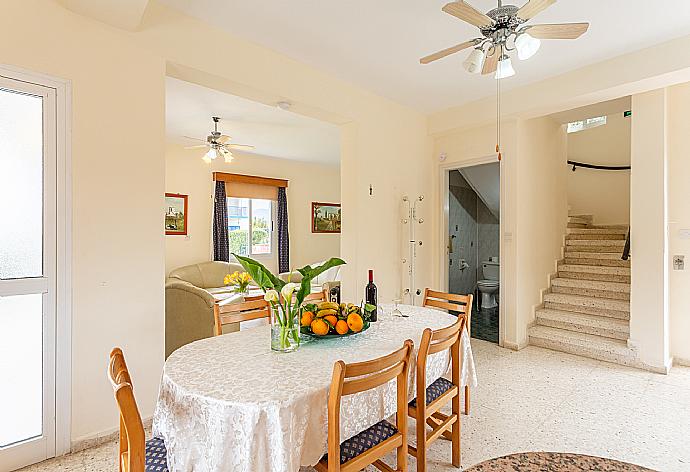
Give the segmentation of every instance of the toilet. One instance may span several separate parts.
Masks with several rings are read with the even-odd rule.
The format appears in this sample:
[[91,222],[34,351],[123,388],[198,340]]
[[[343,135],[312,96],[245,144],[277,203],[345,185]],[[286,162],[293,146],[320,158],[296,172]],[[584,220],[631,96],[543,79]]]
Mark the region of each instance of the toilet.
[[481,309],[487,309],[498,307],[496,300],[496,293],[499,287],[499,269],[500,265],[497,257],[490,257],[490,261],[482,261],[482,267],[484,279],[478,281],[477,286],[482,295],[481,296]]

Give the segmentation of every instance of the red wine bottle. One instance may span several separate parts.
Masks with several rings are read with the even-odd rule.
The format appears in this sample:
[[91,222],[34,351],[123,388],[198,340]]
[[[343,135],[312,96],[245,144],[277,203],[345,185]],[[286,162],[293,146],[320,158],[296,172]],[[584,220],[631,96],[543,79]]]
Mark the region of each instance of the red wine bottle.
[[[365,288],[365,299],[366,303],[377,307],[377,288],[373,280],[373,270],[369,270],[368,273],[369,281]],[[377,309],[375,308],[371,311],[369,321],[377,321]]]

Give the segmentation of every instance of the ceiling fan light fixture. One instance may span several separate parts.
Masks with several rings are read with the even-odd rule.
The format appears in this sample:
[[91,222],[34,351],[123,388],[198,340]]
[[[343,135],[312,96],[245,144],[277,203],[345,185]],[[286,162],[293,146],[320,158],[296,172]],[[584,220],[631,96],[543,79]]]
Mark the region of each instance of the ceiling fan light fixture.
[[518,35],[515,41],[515,46],[517,50],[519,60],[526,60],[534,56],[539,49],[541,45],[540,39],[532,37],[532,36],[525,32]]
[[509,56],[504,53],[500,58],[497,67],[495,75],[495,79],[502,79],[510,77],[515,75],[515,71],[512,65],[512,62]]
[[202,158],[203,161],[208,164],[211,164],[212,160],[215,158],[215,154],[213,149],[210,149]]
[[473,74],[479,74],[482,70],[486,56],[486,55],[482,48],[474,48],[463,64],[463,66],[466,71]]

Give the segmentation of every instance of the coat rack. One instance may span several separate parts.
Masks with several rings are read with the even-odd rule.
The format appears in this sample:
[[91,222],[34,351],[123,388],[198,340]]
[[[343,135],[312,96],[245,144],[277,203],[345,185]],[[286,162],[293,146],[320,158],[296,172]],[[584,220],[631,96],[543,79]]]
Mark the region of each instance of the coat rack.
[[402,200],[406,208],[407,216],[401,220],[404,225],[408,225],[408,256],[402,259],[402,263],[408,265],[408,284],[403,290],[403,297],[409,296],[409,303],[415,306],[416,297],[421,295],[421,289],[416,287],[415,276],[416,266],[417,248],[422,246],[424,243],[416,238],[416,225],[423,224],[424,220],[418,216],[418,204],[423,201],[424,195],[420,195],[411,202],[408,196],[403,196]]

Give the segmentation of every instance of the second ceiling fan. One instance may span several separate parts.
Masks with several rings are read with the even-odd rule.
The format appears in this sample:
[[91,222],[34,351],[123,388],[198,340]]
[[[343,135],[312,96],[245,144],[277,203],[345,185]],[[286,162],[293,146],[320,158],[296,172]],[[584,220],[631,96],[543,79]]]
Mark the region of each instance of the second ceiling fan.
[[469,73],[495,74],[496,79],[506,78],[515,74],[509,53],[516,50],[519,58],[525,60],[533,56],[540,47],[541,39],[576,39],[587,31],[590,23],[573,23],[525,25],[526,22],[556,2],[556,0],[529,0],[524,6],[504,5],[502,0],[498,0],[498,7],[484,14],[464,1],[460,0],[446,4],[441,10],[478,28],[483,36],[472,39],[427,56],[419,60],[424,65],[471,47],[475,47],[463,65]]

